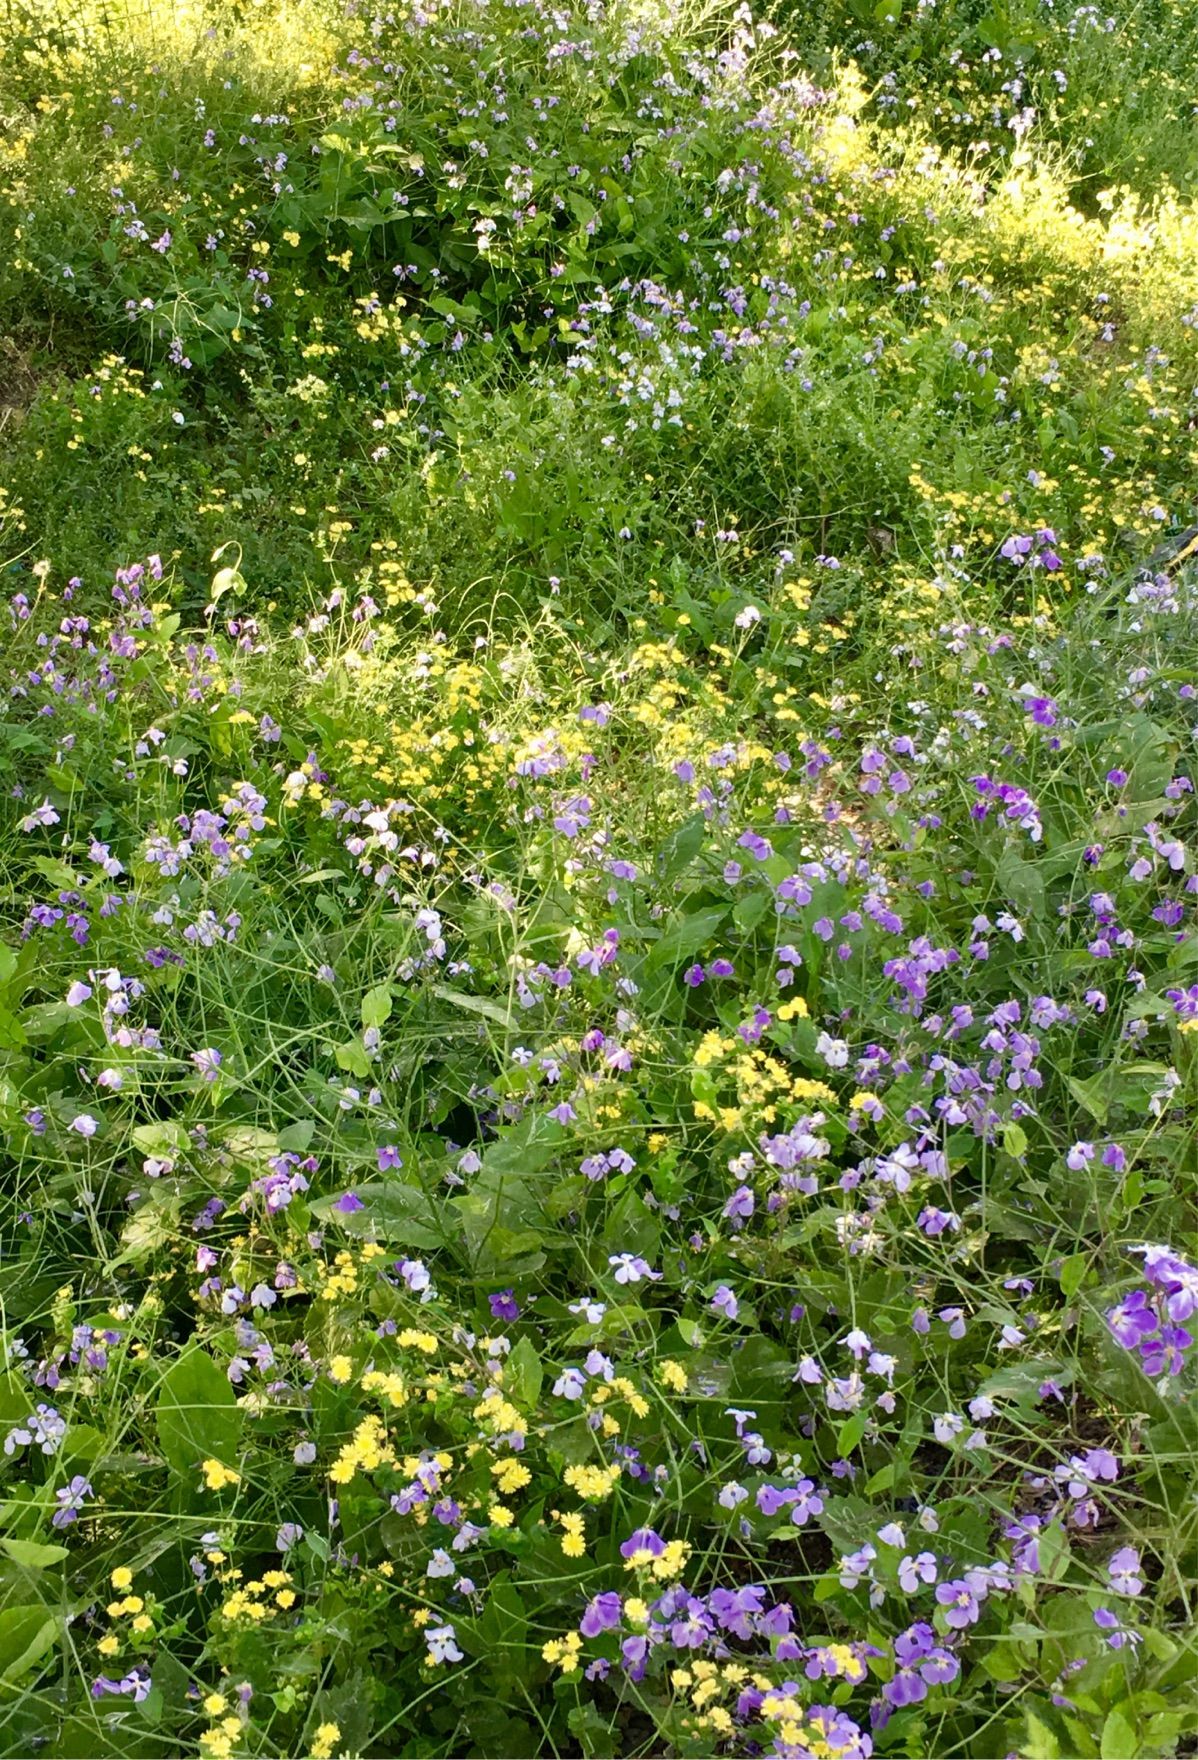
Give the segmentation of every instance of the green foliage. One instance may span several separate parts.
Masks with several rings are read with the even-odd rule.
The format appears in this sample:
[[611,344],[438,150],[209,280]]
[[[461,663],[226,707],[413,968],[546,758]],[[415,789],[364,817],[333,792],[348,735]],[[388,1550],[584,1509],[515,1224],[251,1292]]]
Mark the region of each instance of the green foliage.
[[54,6],[12,0],[0,64],[0,540],[6,572],[0,746],[0,1749],[57,1756],[654,1755],[1181,1755],[1194,1741],[1194,1112],[1198,1104],[1194,492],[1198,346],[1188,9],[824,0],[805,9],[493,6]]

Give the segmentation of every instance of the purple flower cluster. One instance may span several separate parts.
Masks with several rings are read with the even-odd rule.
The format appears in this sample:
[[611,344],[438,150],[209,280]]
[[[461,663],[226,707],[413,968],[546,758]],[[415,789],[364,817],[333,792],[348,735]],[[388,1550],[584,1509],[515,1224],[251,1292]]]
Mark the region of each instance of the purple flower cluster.
[[1164,1246],[1147,1245],[1137,1250],[1143,1255],[1145,1273],[1151,1287],[1134,1289],[1105,1315],[1112,1335],[1126,1350],[1138,1352],[1144,1372],[1151,1377],[1180,1375],[1186,1364],[1185,1354],[1195,1340],[1191,1331],[1181,1323],[1192,1318],[1198,1308],[1198,1270]]

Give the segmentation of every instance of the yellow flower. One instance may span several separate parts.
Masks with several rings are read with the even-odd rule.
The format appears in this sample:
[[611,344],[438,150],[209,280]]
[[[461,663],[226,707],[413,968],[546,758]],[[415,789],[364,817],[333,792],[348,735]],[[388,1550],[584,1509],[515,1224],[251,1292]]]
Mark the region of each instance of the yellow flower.
[[603,1468],[580,1464],[568,1466],[563,1474],[564,1482],[580,1496],[592,1501],[600,1501],[609,1496],[620,1477],[620,1466],[616,1464]]
[[396,1342],[401,1347],[410,1347],[418,1349],[427,1354],[434,1354],[438,1347],[438,1342],[434,1334],[420,1330],[408,1328],[403,1330],[398,1334]]
[[664,1359],[658,1366],[657,1372],[659,1380],[673,1391],[681,1393],[686,1391],[688,1384],[688,1376],[682,1365],[672,1359]]
[[543,1659],[551,1663],[556,1663],[560,1666],[562,1673],[568,1675],[578,1671],[579,1665],[579,1656],[582,1641],[578,1633],[571,1631],[561,1639],[550,1640],[543,1646],[542,1653]]
[[118,1653],[120,1648],[120,1641],[115,1635],[109,1634],[99,1640],[97,1647],[100,1654],[106,1656],[112,1656]]
[[117,1567],[111,1574],[110,1580],[113,1588],[119,1590],[124,1590],[130,1588],[133,1578],[133,1572],[128,1567]]
[[585,1525],[583,1517],[578,1512],[571,1512],[562,1515],[558,1518],[564,1531],[561,1541],[562,1550],[564,1555],[571,1558],[585,1557],[586,1547]]
[[317,1727],[310,1750],[311,1760],[329,1760],[340,1739],[340,1728],[335,1722],[324,1722]]
[[347,1355],[340,1354],[331,1359],[328,1366],[328,1372],[331,1379],[340,1384],[344,1384],[350,1380],[353,1372],[351,1359]]
[[214,1458],[208,1458],[202,1464],[202,1471],[206,1487],[210,1490],[216,1491],[230,1485],[240,1484],[240,1475],[235,1471]]
[[530,1470],[521,1462],[513,1458],[507,1458],[493,1463],[491,1471],[496,1480],[499,1491],[505,1496],[510,1495],[528,1485],[532,1477]]
[[203,1702],[203,1709],[210,1718],[217,1718],[227,1708],[227,1701],[223,1695],[217,1692],[213,1692],[206,1697]]

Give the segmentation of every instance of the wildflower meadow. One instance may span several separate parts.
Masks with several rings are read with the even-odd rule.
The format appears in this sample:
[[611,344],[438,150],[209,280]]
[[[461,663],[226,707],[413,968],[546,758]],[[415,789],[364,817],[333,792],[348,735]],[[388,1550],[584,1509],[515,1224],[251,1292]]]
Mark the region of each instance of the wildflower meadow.
[[1137,1760],[1198,1751],[1198,7],[1174,0],[510,0],[4,0],[0,48],[0,1754],[54,1760],[356,1760],[365,1757]]

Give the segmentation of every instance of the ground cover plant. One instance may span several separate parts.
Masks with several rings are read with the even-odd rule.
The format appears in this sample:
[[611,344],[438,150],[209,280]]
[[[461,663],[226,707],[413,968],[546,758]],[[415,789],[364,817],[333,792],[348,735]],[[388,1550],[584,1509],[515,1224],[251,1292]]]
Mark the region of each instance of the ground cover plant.
[[0,738],[0,1746],[53,1756],[929,1756],[1179,1756],[1194,1752],[1198,1008],[1198,545],[1198,269],[1190,7],[837,1],[749,8],[492,0],[419,7],[8,3],[0,68],[0,540],[5,573]]

